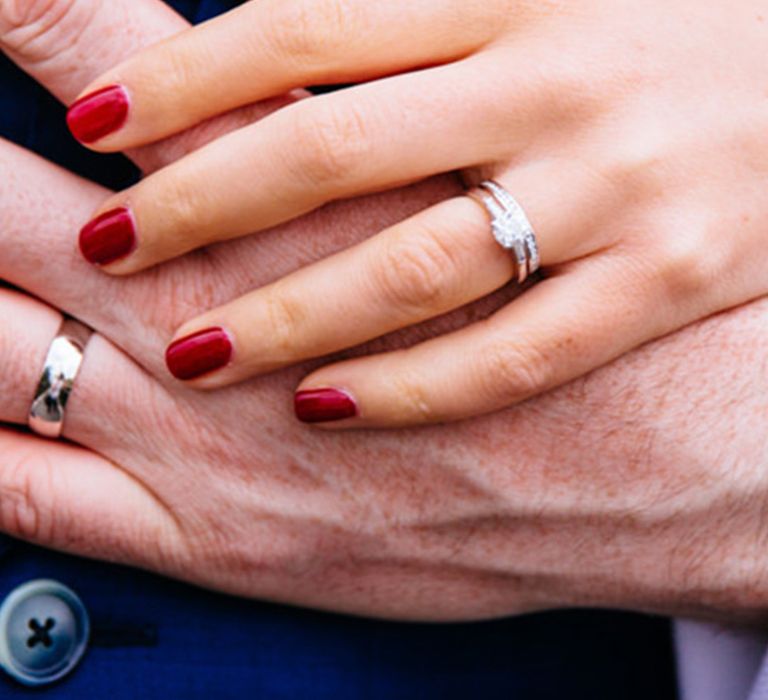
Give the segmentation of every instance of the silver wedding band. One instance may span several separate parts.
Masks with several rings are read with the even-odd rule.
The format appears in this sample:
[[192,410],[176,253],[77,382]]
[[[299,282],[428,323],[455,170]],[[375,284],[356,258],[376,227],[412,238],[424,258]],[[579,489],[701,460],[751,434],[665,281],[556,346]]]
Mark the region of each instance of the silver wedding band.
[[493,236],[500,246],[514,254],[517,268],[517,282],[522,285],[529,276],[535,273],[541,267],[541,262],[538,244],[533,228],[524,210],[512,195],[498,183],[491,179],[483,182],[469,193],[472,198],[482,204],[490,217]]
[[67,404],[82,363],[86,344],[94,331],[73,319],[65,318],[48,351],[42,372],[29,413],[28,424],[31,430],[37,434],[49,438],[59,438],[62,433]]

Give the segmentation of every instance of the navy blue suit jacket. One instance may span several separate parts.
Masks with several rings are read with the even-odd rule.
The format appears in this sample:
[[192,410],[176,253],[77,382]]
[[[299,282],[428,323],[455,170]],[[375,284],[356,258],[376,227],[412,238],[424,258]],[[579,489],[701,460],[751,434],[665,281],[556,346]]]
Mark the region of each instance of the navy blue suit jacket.
[[[53,553],[5,538],[0,543],[0,600],[20,584],[32,579],[52,578],[67,584],[83,598],[92,619],[91,642],[81,665],[62,682],[34,691],[0,676],[0,699],[42,694],[59,699],[243,698],[384,699],[469,698],[659,700],[675,697],[674,670],[668,622],[637,615],[592,611],[559,612],[485,623],[441,626],[368,621],[238,599],[207,592],[145,573]],[[65,131],[63,107],[5,59],[0,59],[0,135],[107,186],[122,188],[138,176],[133,166],[120,156],[99,156],[82,149]],[[234,0],[175,0],[172,4],[192,21],[203,20],[238,3]]]

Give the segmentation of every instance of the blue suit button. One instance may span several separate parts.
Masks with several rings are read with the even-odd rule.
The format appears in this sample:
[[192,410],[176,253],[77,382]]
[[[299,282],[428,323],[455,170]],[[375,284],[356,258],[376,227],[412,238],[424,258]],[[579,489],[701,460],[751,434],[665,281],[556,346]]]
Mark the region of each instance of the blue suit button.
[[79,662],[87,646],[90,626],[87,610],[81,600],[72,590],[53,580],[35,580],[18,587],[5,599],[0,607],[0,666],[11,676],[25,685],[34,686],[49,684],[66,676]]

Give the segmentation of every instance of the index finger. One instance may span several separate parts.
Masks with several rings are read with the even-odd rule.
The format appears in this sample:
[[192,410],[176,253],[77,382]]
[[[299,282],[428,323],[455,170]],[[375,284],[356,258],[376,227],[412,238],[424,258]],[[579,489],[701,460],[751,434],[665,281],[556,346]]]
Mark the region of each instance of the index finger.
[[378,77],[408,68],[462,58],[498,31],[498,23],[489,21],[487,5],[467,5],[461,0],[391,0],[383,3],[364,0],[254,0],[163,42],[118,65],[92,83],[70,109],[67,120],[74,137],[98,151],[115,151],[158,140],[223,112],[308,85],[351,82]]

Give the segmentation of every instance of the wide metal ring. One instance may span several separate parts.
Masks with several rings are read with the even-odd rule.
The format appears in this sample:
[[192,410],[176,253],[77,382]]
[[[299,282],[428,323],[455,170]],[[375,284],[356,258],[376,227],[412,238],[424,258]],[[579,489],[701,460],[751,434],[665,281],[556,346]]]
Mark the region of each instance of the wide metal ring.
[[42,436],[55,439],[61,436],[67,403],[82,363],[85,348],[93,330],[72,319],[65,318],[49,349],[28,418],[28,424],[31,430]]
[[523,284],[529,276],[535,273],[541,267],[541,262],[538,244],[533,228],[523,208],[507,190],[492,179],[483,182],[469,193],[472,198],[481,203],[489,214],[493,236],[502,248],[513,252],[517,267],[518,283]]

